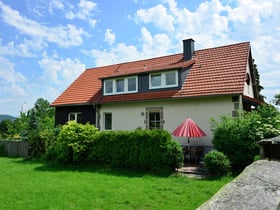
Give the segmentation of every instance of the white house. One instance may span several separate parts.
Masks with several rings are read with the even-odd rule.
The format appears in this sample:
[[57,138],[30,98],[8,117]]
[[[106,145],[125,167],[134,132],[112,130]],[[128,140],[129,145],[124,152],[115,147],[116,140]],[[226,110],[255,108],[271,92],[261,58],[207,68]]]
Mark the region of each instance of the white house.
[[[160,128],[171,132],[189,115],[208,136],[199,139],[191,139],[191,145],[211,146],[212,134],[210,126],[210,118],[218,119],[222,115],[228,114],[236,117],[239,111],[244,110],[249,111],[260,104],[255,77],[256,79],[251,52],[250,43],[246,42],[206,49],[194,50],[194,39],[183,40],[183,53],[174,54],[166,56],[87,69],[50,105],[56,107],[56,124],[64,124],[71,119],[83,123],[89,122],[96,125],[101,130],[133,130],[137,128],[148,129],[155,129]],[[186,139],[176,137],[182,144],[186,144]]]

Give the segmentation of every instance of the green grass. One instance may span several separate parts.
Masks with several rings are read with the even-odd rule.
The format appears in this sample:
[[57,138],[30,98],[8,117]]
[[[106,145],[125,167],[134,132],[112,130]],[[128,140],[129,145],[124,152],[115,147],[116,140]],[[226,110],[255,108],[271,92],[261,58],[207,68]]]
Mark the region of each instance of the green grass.
[[188,209],[194,209],[207,200],[224,185],[232,179],[232,177],[228,177],[217,180],[201,180],[175,175],[155,175],[126,170],[120,170],[90,166],[75,166],[47,165],[32,161],[25,161],[19,158],[10,158],[0,157],[0,172],[1,176],[0,187],[0,209],[26,209],[30,210],[34,209],[38,210],[43,209],[80,209],[84,210],[89,209]]

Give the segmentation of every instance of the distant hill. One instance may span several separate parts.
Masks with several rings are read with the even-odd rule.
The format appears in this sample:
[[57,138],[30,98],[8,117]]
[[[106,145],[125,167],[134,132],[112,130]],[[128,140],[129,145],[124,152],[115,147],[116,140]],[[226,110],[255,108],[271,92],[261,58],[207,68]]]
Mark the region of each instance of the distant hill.
[[6,119],[8,119],[12,120],[12,121],[16,119],[16,117],[10,115],[0,114],[0,122],[1,122]]

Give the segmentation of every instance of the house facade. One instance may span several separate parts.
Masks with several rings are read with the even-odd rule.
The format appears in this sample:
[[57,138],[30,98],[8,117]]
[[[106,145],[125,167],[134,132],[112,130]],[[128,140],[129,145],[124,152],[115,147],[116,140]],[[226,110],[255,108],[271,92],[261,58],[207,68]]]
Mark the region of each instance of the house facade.
[[[165,129],[171,133],[185,118],[190,117],[203,129],[207,136],[200,139],[191,139],[191,145],[202,146],[211,146],[212,134],[210,124],[210,118],[218,119],[222,115],[238,116],[239,111],[245,110],[249,111],[260,104],[255,78],[255,73],[253,67],[250,43],[246,42],[195,51],[193,39],[183,40],[183,53],[136,61],[88,69],[83,72],[51,105],[56,108],[56,124],[64,124],[71,119],[83,123],[89,122],[102,130],[133,130],[138,128],[145,129]],[[183,145],[186,144],[186,139],[173,137]]]

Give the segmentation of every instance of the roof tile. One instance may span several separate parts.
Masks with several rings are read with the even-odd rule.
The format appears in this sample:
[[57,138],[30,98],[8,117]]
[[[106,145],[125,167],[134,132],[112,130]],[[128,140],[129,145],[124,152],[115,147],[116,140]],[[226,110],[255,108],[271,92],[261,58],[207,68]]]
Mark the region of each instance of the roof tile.
[[[250,46],[249,41],[225,46],[195,51],[195,53],[192,60],[186,61],[183,60],[183,54],[178,54],[149,59],[124,63],[100,67],[85,70],[51,105],[56,106],[75,104],[106,103],[113,102],[130,101],[156,99],[215,95],[238,94],[242,94],[243,92],[247,64],[249,56]],[[122,94],[110,96],[102,96],[101,89],[101,78],[117,77],[127,75],[178,68],[183,68],[191,66],[190,70],[181,90],[164,90],[153,92],[144,93]]]

